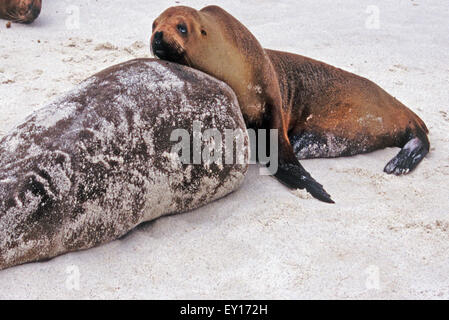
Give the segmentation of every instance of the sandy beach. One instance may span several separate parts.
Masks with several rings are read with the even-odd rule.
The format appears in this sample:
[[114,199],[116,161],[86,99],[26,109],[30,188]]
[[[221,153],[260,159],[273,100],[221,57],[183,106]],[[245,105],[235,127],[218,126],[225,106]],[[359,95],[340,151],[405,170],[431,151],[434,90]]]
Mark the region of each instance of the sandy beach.
[[[319,202],[303,191],[291,191],[271,177],[259,175],[259,166],[252,165],[242,187],[228,196],[191,212],[161,218],[138,227],[123,238],[93,249],[67,254],[45,262],[27,264],[0,271],[0,299],[449,299],[449,6],[446,0],[357,1],[307,0],[244,0],[224,1],[217,0],[213,3],[222,6],[248,27],[264,47],[296,53],[314,58],[365,77],[375,82],[418,114],[426,123],[430,131],[431,151],[413,173],[402,177],[387,175],[382,171],[385,165],[400,149],[392,148],[347,158],[306,160],[301,163],[323,185],[337,203],[332,205]],[[167,6],[186,5],[199,9],[212,2],[198,1],[168,1],[44,0],[41,16],[31,25],[14,24],[6,29],[6,20],[0,20],[0,138],[32,112],[48,103],[87,77],[109,66],[138,57],[151,57],[149,43],[152,22]]]

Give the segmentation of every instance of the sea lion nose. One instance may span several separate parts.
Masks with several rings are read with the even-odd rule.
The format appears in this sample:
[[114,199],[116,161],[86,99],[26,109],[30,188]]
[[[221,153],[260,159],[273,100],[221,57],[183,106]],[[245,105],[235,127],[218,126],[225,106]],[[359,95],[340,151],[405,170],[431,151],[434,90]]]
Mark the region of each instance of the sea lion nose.
[[163,36],[163,32],[161,31],[159,31],[155,33],[154,40],[154,44],[156,45],[160,45],[162,41]]

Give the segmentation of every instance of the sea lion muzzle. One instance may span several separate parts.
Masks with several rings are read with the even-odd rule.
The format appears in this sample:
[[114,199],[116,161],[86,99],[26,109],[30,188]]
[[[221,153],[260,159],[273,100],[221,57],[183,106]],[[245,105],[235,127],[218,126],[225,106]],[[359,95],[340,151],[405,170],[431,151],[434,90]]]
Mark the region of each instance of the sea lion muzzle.
[[177,44],[173,44],[163,38],[164,34],[163,31],[157,31],[152,38],[151,45],[152,51],[155,56],[161,59],[178,63],[182,64],[186,64],[185,61],[184,54]]

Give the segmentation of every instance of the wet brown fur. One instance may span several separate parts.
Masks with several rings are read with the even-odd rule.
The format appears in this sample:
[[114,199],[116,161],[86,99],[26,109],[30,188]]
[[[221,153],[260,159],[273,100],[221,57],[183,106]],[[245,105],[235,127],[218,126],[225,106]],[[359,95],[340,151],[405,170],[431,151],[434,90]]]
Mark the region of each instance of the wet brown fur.
[[367,79],[312,59],[294,54],[270,50],[266,50],[277,72],[282,94],[284,111],[290,119],[288,128],[290,136],[308,132],[331,134],[354,142],[358,145],[369,142],[365,150],[352,150],[351,154],[367,152],[386,147],[402,147],[410,135],[424,135],[428,133],[428,129],[422,120],[412,111],[373,82]]

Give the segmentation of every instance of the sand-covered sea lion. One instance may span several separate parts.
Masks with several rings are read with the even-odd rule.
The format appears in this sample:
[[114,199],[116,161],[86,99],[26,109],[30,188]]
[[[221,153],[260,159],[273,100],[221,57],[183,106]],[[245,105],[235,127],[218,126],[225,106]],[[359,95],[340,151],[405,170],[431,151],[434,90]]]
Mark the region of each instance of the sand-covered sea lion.
[[39,15],[41,11],[42,4],[42,0],[0,0],[0,18],[10,20],[14,22],[24,23],[28,24],[33,22]]
[[[35,112],[21,124],[0,140],[0,269],[27,262],[50,258],[63,253],[87,248],[119,238],[140,223],[168,214],[190,210],[222,197],[236,189],[243,180],[248,164],[248,136],[235,94],[226,84],[199,71],[165,61],[150,59],[137,59],[117,65],[88,78],[75,89],[49,105]],[[186,129],[192,140],[192,126],[196,123],[202,124],[201,132],[211,127],[219,131],[233,130],[241,143],[239,153],[243,158],[241,162],[208,163],[190,164],[181,162],[179,153],[173,150],[174,143],[171,139],[174,130]],[[203,136],[201,148],[209,146],[211,140]]]
[[374,83],[364,78],[315,60],[294,54],[264,49],[246,27],[219,6],[208,6],[198,11],[190,7],[178,6],[167,9],[154,21],[151,40],[152,51],[159,58],[187,65],[205,72],[229,84],[236,93],[247,125],[251,127],[279,129],[279,168],[276,177],[292,188],[305,188],[317,198],[329,202],[333,202],[321,186],[299,164],[298,159],[345,156],[368,152],[381,148],[396,146],[403,149],[387,164],[384,171],[388,173],[405,174],[412,170],[429,151],[428,131],[423,121],[414,113]]

